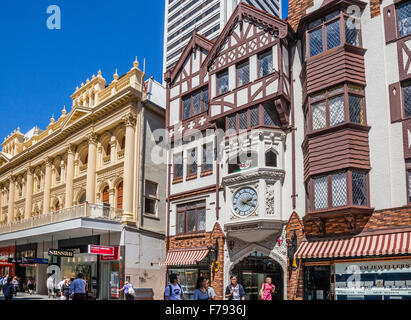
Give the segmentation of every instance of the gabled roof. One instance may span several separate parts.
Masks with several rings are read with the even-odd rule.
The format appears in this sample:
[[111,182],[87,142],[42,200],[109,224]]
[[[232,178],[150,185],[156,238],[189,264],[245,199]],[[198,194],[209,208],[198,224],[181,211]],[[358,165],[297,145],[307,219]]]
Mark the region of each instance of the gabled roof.
[[61,128],[64,128],[75,122],[79,119],[90,113],[91,113],[91,108],[87,107],[77,106],[75,106],[70,112],[64,120],[62,124],[61,123]]
[[223,29],[215,41],[213,47],[204,61],[202,67],[208,67],[218,53],[220,48],[224,43],[224,41],[231,31],[235,26],[237,22],[242,21],[244,16],[252,20],[262,24],[266,26],[267,28],[277,30],[279,38],[284,38],[288,35],[293,33],[291,26],[283,20],[262,10],[256,8],[243,2],[240,2]]
[[165,80],[169,82],[173,82],[178,73],[182,67],[185,61],[193,49],[197,46],[198,46],[208,51],[210,51],[214,43],[210,40],[194,31],[192,36],[190,40],[187,44],[176,64],[172,69],[167,72],[165,76]]

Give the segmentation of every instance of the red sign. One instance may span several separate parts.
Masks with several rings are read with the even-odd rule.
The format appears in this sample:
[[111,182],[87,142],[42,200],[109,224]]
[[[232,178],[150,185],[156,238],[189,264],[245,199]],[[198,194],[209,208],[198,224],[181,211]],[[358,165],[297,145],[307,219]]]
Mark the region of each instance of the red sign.
[[113,256],[115,252],[114,247],[101,246],[95,245],[89,245],[88,248],[88,253],[91,254],[104,255]]
[[0,261],[0,266],[9,266],[10,267],[14,265],[12,264],[7,261]]
[[102,255],[100,258],[101,261],[114,261],[119,260],[119,247],[114,247],[114,255]]

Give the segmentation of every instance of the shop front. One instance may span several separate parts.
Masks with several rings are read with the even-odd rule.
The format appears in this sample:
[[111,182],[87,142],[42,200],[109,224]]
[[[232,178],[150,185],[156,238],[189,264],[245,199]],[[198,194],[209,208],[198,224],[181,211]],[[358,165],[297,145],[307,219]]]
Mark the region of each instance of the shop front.
[[411,300],[411,232],[397,233],[354,237],[350,239],[328,240],[310,242],[303,241],[296,253],[296,257],[302,260],[304,276],[304,300]]
[[15,246],[6,246],[4,247],[0,247],[0,276],[4,276],[8,274],[8,275],[13,276],[15,275],[15,266],[14,264],[9,262],[9,259],[13,259],[15,256]]
[[[19,280],[19,287],[21,292],[26,291],[26,286],[29,279],[36,284],[36,276],[37,264],[33,263],[25,263],[23,260],[20,264],[20,262],[15,263],[15,274]],[[30,243],[22,245],[17,245],[15,251],[15,259],[19,261],[22,259],[24,260],[31,259],[37,259],[37,243]]]

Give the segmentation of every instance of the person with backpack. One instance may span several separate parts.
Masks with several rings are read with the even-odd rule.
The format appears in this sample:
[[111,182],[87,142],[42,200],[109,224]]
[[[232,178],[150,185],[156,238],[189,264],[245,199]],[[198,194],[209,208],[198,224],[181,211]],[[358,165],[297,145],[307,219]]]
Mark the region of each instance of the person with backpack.
[[229,300],[245,300],[245,293],[244,289],[242,285],[238,283],[238,279],[237,276],[233,275],[230,277],[231,283],[231,284],[227,286],[225,294],[225,297]]
[[6,283],[7,284],[3,284],[3,290],[4,296],[6,301],[11,301],[13,298],[14,290],[14,286],[12,282],[13,279],[11,278],[7,278]]
[[131,284],[126,281],[125,284],[121,290],[120,288],[120,291],[124,291],[126,300],[134,300],[134,296],[135,292],[133,288],[132,284]]
[[169,281],[170,281],[169,285],[166,287],[164,297],[165,300],[185,300],[186,298],[183,289],[179,283],[179,277],[175,274],[171,274],[169,277]]

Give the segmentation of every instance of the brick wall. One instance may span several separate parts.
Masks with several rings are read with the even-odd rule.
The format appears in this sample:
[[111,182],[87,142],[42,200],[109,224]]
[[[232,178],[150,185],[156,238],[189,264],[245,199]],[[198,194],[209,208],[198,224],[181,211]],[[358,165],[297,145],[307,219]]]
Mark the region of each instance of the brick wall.
[[219,251],[218,258],[220,263],[220,267],[218,272],[211,271],[211,285],[214,289],[217,295],[217,299],[223,299],[224,279],[224,250],[225,238],[224,233],[219,223],[216,223],[214,227],[212,232],[208,232],[185,235],[181,235],[169,237],[169,250],[186,249],[200,248],[209,247],[214,247],[217,238],[219,238]]
[[407,227],[411,227],[411,206],[406,206],[402,207],[388,209],[375,211],[364,227],[364,231],[376,230],[380,229],[391,228]]
[[[301,300],[303,297],[303,268],[301,265],[301,260],[298,269],[293,271],[288,258],[287,260],[287,300]],[[295,230],[297,237],[297,242],[298,246],[299,246],[304,237],[303,228],[303,224],[296,212],[293,212],[290,218],[286,227],[286,234],[287,240],[291,240]]]
[[300,19],[306,14],[306,10],[314,5],[314,1],[312,0],[290,0],[289,3],[288,16],[287,20],[290,24],[294,30],[297,30]]
[[370,8],[370,12],[371,18],[373,18],[380,15],[380,10],[381,0],[370,0],[370,5],[369,3]]

